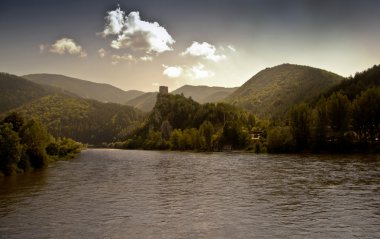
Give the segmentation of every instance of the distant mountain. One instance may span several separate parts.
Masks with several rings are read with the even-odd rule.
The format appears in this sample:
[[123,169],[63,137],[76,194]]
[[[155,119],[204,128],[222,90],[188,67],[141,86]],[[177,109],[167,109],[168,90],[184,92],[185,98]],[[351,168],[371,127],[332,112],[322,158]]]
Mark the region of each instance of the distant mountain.
[[126,102],[126,105],[132,106],[136,108],[145,112],[148,112],[152,110],[156,102],[157,94],[157,92],[148,92],[139,96],[134,99],[130,100]]
[[3,116],[6,112],[15,111],[21,112],[27,118],[35,118],[40,120],[48,129],[51,134],[56,137],[69,137],[84,143],[97,144],[104,142],[111,142],[121,137],[133,128],[140,124],[145,116],[143,112],[129,106],[112,103],[104,103],[89,99],[84,99],[71,93],[64,92],[54,86],[40,85],[20,77],[4,73],[0,73],[0,115]]
[[255,75],[225,99],[225,102],[244,108],[252,112],[261,117],[270,118],[284,116],[292,106],[307,99],[315,96],[335,85],[342,81],[344,78],[336,74],[320,69],[305,66],[289,64],[284,64],[270,68],[266,68]]
[[69,77],[63,75],[47,74],[29,74],[22,77],[35,83],[43,85],[47,85],[59,88],[65,91],[71,92],[83,98],[90,99],[94,99],[103,102],[110,102],[122,104],[144,93],[136,90],[125,91],[108,84],[95,83],[90,81],[83,80]]
[[[201,104],[205,103],[216,102],[221,100],[225,98],[238,88],[211,87],[207,86],[197,86],[185,85],[169,93],[174,95],[178,94],[182,94],[186,97],[190,97],[194,100]],[[157,96],[157,92],[148,92],[133,99],[126,102],[126,104],[137,108],[145,112],[151,111],[155,105]]]
[[5,73],[0,73],[0,113],[2,113],[13,108],[18,107],[25,103],[32,101],[50,93],[43,87],[39,85],[17,76]]
[[216,87],[204,86],[199,86],[185,85],[171,92],[171,94],[184,94],[185,97],[192,97],[192,99],[202,104],[212,102],[216,102],[224,98],[225,98],[238,88],[233,88]]

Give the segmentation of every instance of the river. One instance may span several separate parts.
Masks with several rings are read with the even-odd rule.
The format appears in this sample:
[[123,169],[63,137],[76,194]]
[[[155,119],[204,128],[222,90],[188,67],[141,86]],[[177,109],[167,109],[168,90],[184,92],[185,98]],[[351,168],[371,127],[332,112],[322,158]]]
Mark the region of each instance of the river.
[[87,149],[73,160],[57,162],[51,165],[47,169],[13,177],[0,181],[0,238],[201,238],[380,238],[380,156],[337,156],[259,155],[244,153],[200,153],[114,150],[108,149]]

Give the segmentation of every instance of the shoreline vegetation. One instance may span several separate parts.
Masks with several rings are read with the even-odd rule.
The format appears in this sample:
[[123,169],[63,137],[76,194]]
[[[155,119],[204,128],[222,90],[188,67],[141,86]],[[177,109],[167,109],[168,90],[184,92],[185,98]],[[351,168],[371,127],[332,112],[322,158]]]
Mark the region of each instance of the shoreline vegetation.
[[375,66],[367,70],[347,79],[318,96],[293,106],[283,118],[260,119],[250,112],[226,103],[214,103],[200,104],[194,101],[191,97],[187,98],[182,95],[173,95],[165,93],[158,93],[156,104],[147,119],[137,128],[129,133],[123,140],[102,145],[106,147],[124,149],[168,150],[213,152],[212,151],[244,150],[257,153],[349,153],[376,153],[380,152],[380,66]]
[[46,167],[50,163],[59,160],[67,160],[76,156],[76,155],[86,146],[69,138],[54,138],[39,121],[32,119],[26,121],[21,114],[13,112],[8,114],[4,119],[0,121],[0,178],[11,175]]

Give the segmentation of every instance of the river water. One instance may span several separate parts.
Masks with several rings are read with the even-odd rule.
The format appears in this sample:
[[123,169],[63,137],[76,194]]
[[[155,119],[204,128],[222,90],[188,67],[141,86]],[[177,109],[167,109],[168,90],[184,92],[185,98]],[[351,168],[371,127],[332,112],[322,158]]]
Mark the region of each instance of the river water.
[[128,151],[104,149],[90,149],[82,152],[76,159],[54,163],[47,169],[10,178],[0,181],[0,238],[268,238],[380,238],[380,156],[310,156],[288,155],[264,155],[229,153],[195,153],[140,151]]

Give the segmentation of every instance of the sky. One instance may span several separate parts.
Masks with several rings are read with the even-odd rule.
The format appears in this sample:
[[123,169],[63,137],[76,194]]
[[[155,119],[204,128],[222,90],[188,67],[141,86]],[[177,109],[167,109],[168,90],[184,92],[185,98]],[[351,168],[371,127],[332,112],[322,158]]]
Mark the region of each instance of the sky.
[[167,85],[171,91],[185,84],[231,87],[240,86],[260,70],[285,63],[304,65],[320,68],[345,76],[349,76],[380,63],[380,1],[373,0],[236,0],[120,0],[0,0],[0,71],[18,75],[37,73],[47,73],[60,74],[100,83],[107,83],[125,90],[157,91],[159,85]]

